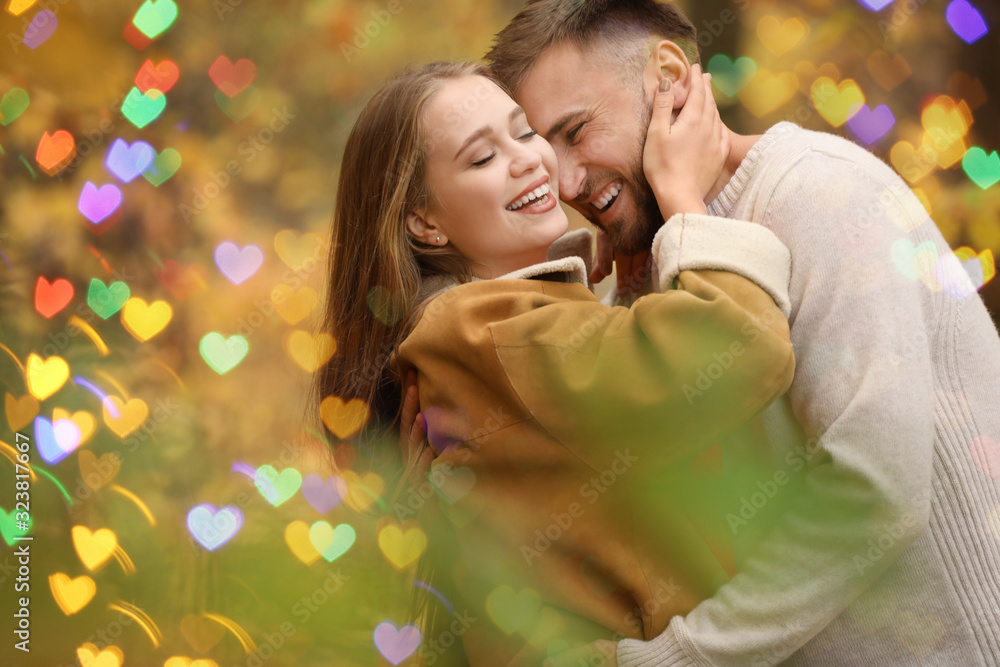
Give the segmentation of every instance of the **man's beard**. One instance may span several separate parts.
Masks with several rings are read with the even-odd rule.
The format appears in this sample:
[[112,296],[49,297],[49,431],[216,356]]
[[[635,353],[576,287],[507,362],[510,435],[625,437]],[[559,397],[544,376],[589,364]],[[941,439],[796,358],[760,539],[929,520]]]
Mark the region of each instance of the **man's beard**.
[[635,151],[635,158],[630,167],[624,187],[630,192],[635,206],[636,219],[631,220],[623,216],[618,216],[608,226],[608,235],[616,252],[625,255],[633,255],[650,251],[654,237],[664,222],[657,202],[643,170],[643,155],[645,140],[653,109],[652,101],[641,95],[642,106],[639,117],[641,129]]

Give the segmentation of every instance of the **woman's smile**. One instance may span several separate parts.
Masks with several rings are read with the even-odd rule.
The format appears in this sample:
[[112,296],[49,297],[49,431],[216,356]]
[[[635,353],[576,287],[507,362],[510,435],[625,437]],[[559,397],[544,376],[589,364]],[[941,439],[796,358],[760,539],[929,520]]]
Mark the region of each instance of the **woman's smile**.
[[520,195],[507,205],[506,210],[517,213],[532,214],[543,213],[553,209],[556,204],[556,199],[552,194],[547,175],[530,184]]

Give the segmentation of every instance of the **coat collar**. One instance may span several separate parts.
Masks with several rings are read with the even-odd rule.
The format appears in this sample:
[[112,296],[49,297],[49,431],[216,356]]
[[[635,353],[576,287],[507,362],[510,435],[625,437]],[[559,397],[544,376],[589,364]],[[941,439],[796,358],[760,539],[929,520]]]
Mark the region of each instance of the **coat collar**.
[[[548,277],[566,282],[581,284],[591,290],[589,275],[593,258],[592,242],[594,236],[588,229],[576,229],[568,232],[554,242],[549,248],[547,261],[532,265],[501,276],[495,279],[532,279]],[[436,296],[445,291],[460,284],[453,276],[434,276],[425,280],[422,291],[424,297]],[[484,279],[473,277],[471,282],[477,282]]]

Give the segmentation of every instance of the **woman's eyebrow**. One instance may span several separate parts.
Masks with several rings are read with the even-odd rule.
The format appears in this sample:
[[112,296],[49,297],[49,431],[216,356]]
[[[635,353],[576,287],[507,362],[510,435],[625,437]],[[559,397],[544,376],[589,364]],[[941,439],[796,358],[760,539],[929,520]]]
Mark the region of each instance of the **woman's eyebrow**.
[[[484,125],[473,132],[465,141],[456,153],[455,160],[473,143],[477,140],[485,136],[489,136],[493,134],[493,128],[487,125]],[[519,116],[523,116],[525,112],[523,108],[519,106],[515,106],[509,114],[508,119],[510,123]]]

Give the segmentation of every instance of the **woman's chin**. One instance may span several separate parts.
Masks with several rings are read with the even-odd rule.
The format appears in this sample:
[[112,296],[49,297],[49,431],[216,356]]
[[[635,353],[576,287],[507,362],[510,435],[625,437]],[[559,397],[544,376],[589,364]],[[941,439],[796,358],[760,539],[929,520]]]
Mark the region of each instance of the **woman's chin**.
[[553,229],[552,233],[554,234],[550,242],[550,244],[565,234],[569,228],[569,220],[560,206],[557,210],[559,211],[559,215],[554,217],[553,224]]

